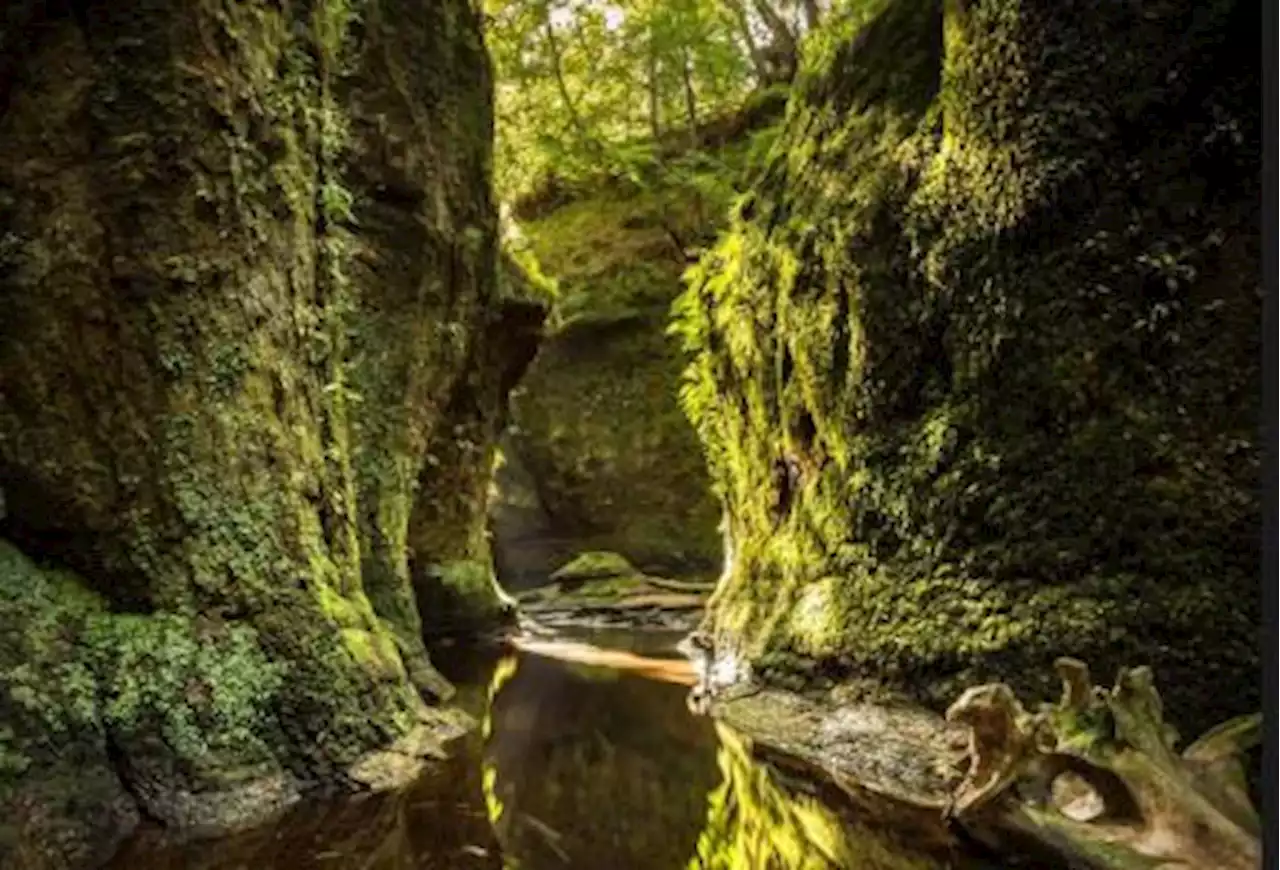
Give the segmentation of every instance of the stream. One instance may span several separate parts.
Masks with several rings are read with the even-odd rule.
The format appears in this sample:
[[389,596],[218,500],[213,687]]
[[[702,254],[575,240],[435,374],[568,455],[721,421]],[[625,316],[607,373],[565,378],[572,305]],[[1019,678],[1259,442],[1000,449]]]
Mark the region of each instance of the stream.
[[845,870],[931,870],[1006,866],[943,844],[923,844],[859,816],[831,790],[760,760],[745,738],[687,710],[681,675],[688,667],[674,648],[679,632],[611,631],[570,634],[562,644],[580,650],[583,645],[671,661],[672,679],[665,679],[661,666],[644,674],[555,657],[555,642],[542,652],[502,650],[438,653],[433,657],[459,690],[457,701],[482,723],[458,744],[449,760],[431,766],[412,788],[398,793],[305,801],[270,825],[224,839],[170,844],[159,830],[140,829],[109,865],[114,870],[410,870],[481,870]]

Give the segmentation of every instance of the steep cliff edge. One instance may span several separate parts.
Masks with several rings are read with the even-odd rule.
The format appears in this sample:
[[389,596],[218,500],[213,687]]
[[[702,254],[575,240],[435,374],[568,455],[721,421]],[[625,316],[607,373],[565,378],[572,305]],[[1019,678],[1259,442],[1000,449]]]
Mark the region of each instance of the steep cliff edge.
[[883,0],[862,4],[811,40],[779,142],[717,248],[704,257],[679,304],[680,326],[693,357],[683,395],[730,516],[733,558],[706,620],[720,648],[739,649],[765,678],[802,686],[871,680],[938,706],[953,699],[965,682],[1001,678],[1031,695],[1050,696],[1054,655],[1080,655],[1105,674],[1120,664],[1151,663],[1171,717],[1191,735],[1229,714],[1258,708],[1259,553],[1260,167],[1260,73],[1256,7],[1236,2],[1143,4]]
[[[505,336],[535,329],[526,306],[500,301],[495,282],[495,214],[490,200],[491,84],[477,17],[464,0],[424,4],[385,0],[284,3],[156,0],[105,4],[9,3],[0,41],[0,539],[0,854],[44,842],[50,867],[85,860],[107,831],[127,827],[133,803],[172,826],[217,828],[244,822],[315,782],[379,779],[368,753],[452,727],[420,697],[450,691],[425,658],[411,568],[451,557],[432,550],[433,507],[457,496],[457,476],[478,480],[488,473],[488,446],[457,447],[474,419],[491,417],[530,354]],[[465,498],[449,521],[472,528],[482,521],[483,503]],[[83,771],[102,788],[57,788],[57,772]],[[499,609],[491,583],[468,592],[469,607]],[[432,452],[453,464],[453,477],[426,469]],[[452,578],[419,570],[418,590]]]

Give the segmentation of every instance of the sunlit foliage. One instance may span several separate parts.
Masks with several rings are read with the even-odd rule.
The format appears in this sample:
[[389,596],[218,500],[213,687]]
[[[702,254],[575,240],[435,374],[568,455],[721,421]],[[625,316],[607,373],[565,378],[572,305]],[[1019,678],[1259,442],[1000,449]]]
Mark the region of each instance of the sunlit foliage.
[[797,39],[821,13],[821,3],[786,0],[485,0],[487,40],[495,71],[497,134],[494,181],[506,201],[530,194],[544,186],[602,174],[633,175],[651,168],[665,152],[694,145],[710,121],[738,109],[750,93],[769,82],[790,77]]

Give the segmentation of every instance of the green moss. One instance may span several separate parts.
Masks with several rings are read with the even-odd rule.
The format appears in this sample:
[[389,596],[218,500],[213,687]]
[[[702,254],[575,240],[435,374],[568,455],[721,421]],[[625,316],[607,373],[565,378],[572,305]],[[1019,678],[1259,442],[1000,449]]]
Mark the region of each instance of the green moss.
[[718,245],[693,271],[676,313],[691,358],[682,395],[732,520],[734,575],[715,597],[713,622],[761,658],[782,655],[809,662],[814,675],[878,678],[940,705],[966,680],[1002,677],[1037,693],[1053,692],[1037,680],[1057,653],[1081,656],[1106,667],[1149,661],[1169,688],[1170,707],[1192,723],[1221,717],[1216,688],[1230,679],[1242,710],[1256,704],[1256,495],[1257,356],[1256,53],[1238,47],[1252,26],[1244,5],[1174,3],[1144,13],[1099,4],[1086,14],[994,0],[961,5],[896,0],[860,5],[809,43],[783,133]]
[[[511,451],[532,479],[551,526],[538,532],[550,552],[512,554],[510,570],[516,578],[542,577],[575,552],[598,549],[617,551],[645,569],[671,574],[711,571],[720,558],[719,514],[693,433],[679,408],[676,393],[683,361],[667,332],[671,302],[681,289],[680,278],[691,252],[711,241],[743,184],[743,166],[770,143],[777,128],[761,126],[773,113],[749,108],[726,131],[728,141],[711,150],[691,152],[664,162],[661,171],[628,181],[600,179],[557,206],[540,208],[512,232],[525,257],[556,282],[549,337],[512,400]],[[527,530],[503,529],[517,538]],[[761,103],[777,103],[774,94]]]
[[273,720],[277,694],[289,674],[286,664],[268,661],[251,627],[203,622],[172,614],[145,616],[114,614],[91,619],[81,639],[99,683],[99,701],[103,724],[120,743],[158,737],[179,762],[209,777],[253,765],[274,762],[271,741],[278,738],[278,726]]
[[[67,587],[98,599],[70,630],[63,591],[14,617],[24,634],[5,698],[29,713],[119,735],[129,764],[160,758],[175,780],[206,787],[234,768],[268,761],[310,782],[335,776],[344,765],[400,736],[422,705],[415,687],[437,686],[423,647],[409,561],[414,542],[431,537],[430,516],[410,532],[418,499],[433,503],[441,493],[422,474],[429,448],[471,418],[439,401],[502,350],[491,327],[503,317],[494,276],[494,211],[489,192],[491,82],[476,17],[465,3],[333,0],[301,6],[202,2],[114,3],[96,18],[92,46],[70,13],[54,12],[31,40],[0,126],[6,144],[0,160],[0,458],[6,533],[30,553],[52,554],[83,577]],[[490,467],[483,426],[470,475],[480,482]],[[82,651],[65,651],[50,621],[79,639]],[[485,400],[495,407],[508,383],[496,375]],[[28,173],[33,154],[49,161],[49,173]],[[40,730],[23,724],[10,744]]]
[[[78,732],[98,730],[96,676],[75,641],[86,622],[102,612],[103,602],[70,573],[43,570],[7,542],[0,540],[0,624],[7,642],[0,649],[0,693],[5,707],[17,717],[3,719],[11,725],[23,722],[55,736],[74,737]],[[30,760],[21,754],[19,738],[10,726],[5,742],[6,768],[25,768]]]
[[618,554],[606,551],[590,551],[579,554],[566,564],[556,569],[549,578],[554,581],[578,581],[633,576],[640,573],[626,558]]
[[[693,434],[674,397],[681,364],[677,350],[665,335],[669,303],[678,290],[685,257],[680,246],[701,242],[724,208],[724,191],[700,193],[696,187],[673,184],[641,190],[605,190],[557,209],[521,226],[524,243],[543,271],[555,277],[557,292],[551,319],[552,332],[512,399],[510,449],[533,478],[539,500],[556,524],[546,535],[564,542],[552,556],[567,557],[577,550],[614,550],[643,565],[669,571],[704,569],[718,558],[717,514]],[[545,563],[519,573],[545,574],[555,566]]]
[[74,575],[38,565],[6,541],[0,539],[0,724],[0,861],[30,861],[54,851],[62,866],[88,865],[101,858],[137,819],[136,809],[125,791],[107,750],[107,727],[101,714],[98,672],[82,638],[87,623],[104,618],[103,600]]
[[405,677],[405,670],[398,648],[394,640],[384,633],[366,631],[355,629],[342,629],[343,644],[366,669],[390,678]]
[[607,326],[602,322],[579,322],[544,348],[512,400],[514,427],[510,435],[511,447],[534,478],[539,500],[559,525],[554,537],[566,539],[566,551],[604,549],[618,552],[647,567],[673,571],[706,569],[719,555],[718,517],[692,431],[681,415],[675,396],[680,364],[663,335],[663,313],[651,311],[645,317],[623,325]]
[[[547,310],[541,303],[519,298],[506,298],[487,316],[463,370],[444,405],[441,423],[427,446],[426,459],[418,479],[416,498],[408,529],[411,574],[419,606],[429,631],[470,633],[506,623],[514,616],[514,608],[495,582],[486,525],[486,513],[495,464],[496,441],[507,420],[506,398],[535,355]],[[518,268],[508,261],[507,270]]]

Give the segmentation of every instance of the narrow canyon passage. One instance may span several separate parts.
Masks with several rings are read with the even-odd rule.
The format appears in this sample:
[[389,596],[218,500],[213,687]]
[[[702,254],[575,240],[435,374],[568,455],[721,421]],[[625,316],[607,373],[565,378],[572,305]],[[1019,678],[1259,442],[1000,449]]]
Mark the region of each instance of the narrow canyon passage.
[[1275,620],[1264,468],[1266,301],[1264,60],[1257,43],[1266,4],[1206,0],[0,0],[0,870],[499,868],[506,870],[942,870],[948,868],[1255,870],[1269,823],[1260,811],[1264,727],[1263,628]]

